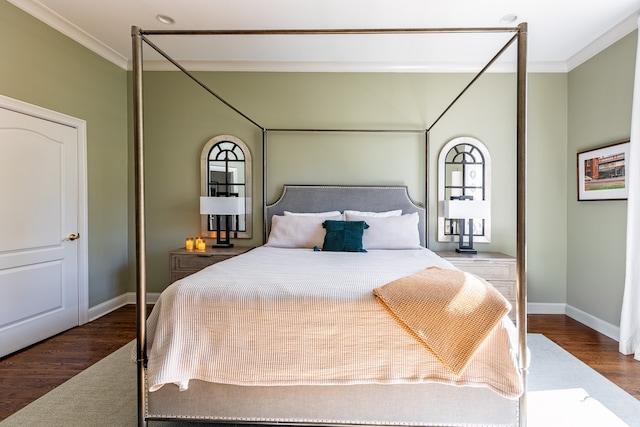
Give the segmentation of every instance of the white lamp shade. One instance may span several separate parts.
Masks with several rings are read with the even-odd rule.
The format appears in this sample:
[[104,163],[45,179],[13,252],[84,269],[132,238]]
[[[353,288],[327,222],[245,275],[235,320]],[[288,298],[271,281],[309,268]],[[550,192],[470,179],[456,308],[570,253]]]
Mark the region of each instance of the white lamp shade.
[[444,208],[443,217],[451,219],[475,219],[488,218],[490,214],[490,203],[487,201],[477,200],[448,200],[444,202]]
[[200,214],[207,215],[240,215],[245,213],[245,197],[204,197],[204,196],[200,198]]

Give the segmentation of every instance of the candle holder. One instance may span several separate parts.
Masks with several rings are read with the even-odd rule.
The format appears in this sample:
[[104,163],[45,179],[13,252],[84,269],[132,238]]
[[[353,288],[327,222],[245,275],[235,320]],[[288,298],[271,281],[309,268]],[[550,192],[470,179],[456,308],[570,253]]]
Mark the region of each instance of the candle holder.
[[205,252],[206,250],[206,245],[205,240],[199,237],[197,237],[195,243],[195,247],[197,252]]

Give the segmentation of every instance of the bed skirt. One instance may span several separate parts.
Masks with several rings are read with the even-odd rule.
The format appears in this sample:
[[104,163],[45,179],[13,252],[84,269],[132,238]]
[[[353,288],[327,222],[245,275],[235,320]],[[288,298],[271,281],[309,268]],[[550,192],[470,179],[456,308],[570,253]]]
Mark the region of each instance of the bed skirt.
[[519,400],[509,400],[485,388],[459,387],[441,384],[355,385],[325,386],[239,386],[204,382],[193,379],[188,390],[179,392],[177,387],[167,386],[148,394],[147,420],[176,419],[236,423],[308,425],[360,425],[364,424],[386,426],[412,425],[416,426],[518,426]]

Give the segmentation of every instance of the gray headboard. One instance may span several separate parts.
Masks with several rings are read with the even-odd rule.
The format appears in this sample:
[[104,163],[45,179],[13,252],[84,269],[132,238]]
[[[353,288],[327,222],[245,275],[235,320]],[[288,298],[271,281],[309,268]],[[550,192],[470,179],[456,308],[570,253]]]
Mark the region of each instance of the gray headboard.
[[403,214],[417,212],[419,217],[420,244],[425,247],[425,208],[417,205],[409,198],[407,186],[356,186],[346,185],[342,186],[314,185],[285,185],[281,196],[275,203],[266,206],[265,215],[265,238],[268,234],[272,215],[282,215],[285,210],[293,212],[319,212],[336,210],[341,211],[348,210],[371,211],[384,211],[402,209]]

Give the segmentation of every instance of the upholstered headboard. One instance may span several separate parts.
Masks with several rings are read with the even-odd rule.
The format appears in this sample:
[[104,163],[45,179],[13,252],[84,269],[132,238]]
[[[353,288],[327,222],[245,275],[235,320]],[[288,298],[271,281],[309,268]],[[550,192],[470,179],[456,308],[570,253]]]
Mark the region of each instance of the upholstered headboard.
[[417,205],[409,198],[407,186],[353,186],[349,185],[339,186],[315,185],[285,185],[281,196],[275,203],[266,206],[265,215],[265,237],[268,236],[272,215],[283,215],[283,211],[298,212],[320,212],[337,210],[342,212],[346,210],[373,211],[379,212],[400,209],[405,214],[417,212],[419,217],[420,244],[425,247],[426,214],[425,208]]

